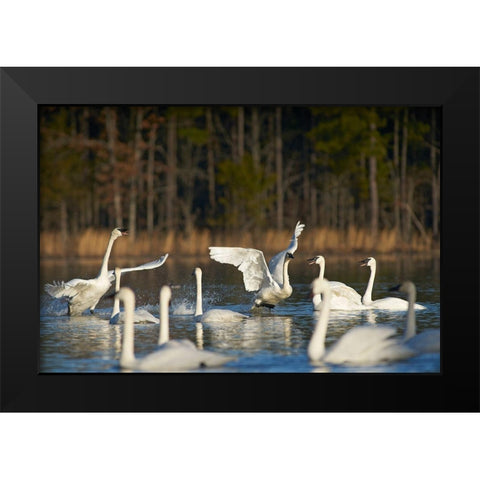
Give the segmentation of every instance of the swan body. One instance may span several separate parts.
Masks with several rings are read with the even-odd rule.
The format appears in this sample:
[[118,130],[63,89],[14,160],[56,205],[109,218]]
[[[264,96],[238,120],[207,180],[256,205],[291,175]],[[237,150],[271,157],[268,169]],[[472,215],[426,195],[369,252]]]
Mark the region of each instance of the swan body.
[[[133,318],[135,323],[152,323],[159,324],[159,319],[158,319],[145,309],[139,309],[135,309]],[[120,303],[119,298],[115,296],[114,300],[114,304],[111,315],[109,323],[111,324],[124,323],[125,312],[120,312]],[[120,290],[120,282],[122,271],[118,266],[114,271],[115,281],[115,294]]]
[[[362,301],[363,305],[369,308],[376,308],[374,309],[401,311],[408,309],[408,302],[403,299],[392,297],[388,297],[372,301],[372,293],[376,270],[376,260],[372,257],[368,257],[360,262],[360,266],[366,266],[370,267],[371,271],[369,279]],[[414,308],[417,310],[423,310],[427,308],[422,305],[415,303]]]
[[208,323],[213,322],[240,321],[249,317],[241,313],[226,309],[210,309],[203,313],[203,308],[202,304],[203,300],[202,295],[202,270],[198,267],[196,267],[193,273],[196,278],[196,298],[195,319],[199,322]]
[[[68,315],[73,316],[81,315],[88,308],[92,314],[100,299],[108,290],[115,277],[113,270],[108,271],[108,262],[114,242],[118,238],[122,236],[129,235],[127,229],[119,228],[115,228],[111,233],[99,274],[96,278],[87,280],[75,278],[67,282],[56,282],[45,285],[45,291],[54,298],[66,298],[68,302]],[[123,272],[156,268],[162,265],[168,256],[167,254],[157,260],[143,265],[135,267],[122,269]]]
[[211,258],[220,263],[232,264],[238,268],[243,274],[243,279],[246,291],[257,291],[254,302],[254,307],[260,307],[264,306],[272,308],[281,301],[291,296],[293,290],[289,281],[288,268],[288,264],[294,256],[289,251],[284,255],[283,266],[283,272],[281,284],[276,281],[268,268],[262,251],[250,248],[234,247],[209,247]]
[[323,294],[323,298],[321,311],[316,313],[318,317],[316,325],[307,350],[309,359],[313,363],[326,362],[324,363],[359,365],[371,365],[408,358],[416,354],[413,350],[395,338],[396,329],[388,326],[374,325],[365,325],[352,328],[339,339],[333,346],[326,350],[325,343],[331,299],[331,291],[328,281],[318,278],[312,282],[312,291],[313,295]]
[[[358,310],[365,309],[365,307],[362,303],[361,295],[352,288],[341,282],[329,281],[330,290],[332,295],[330,308],[333,310]],[[321,254],[307,260],[311,266],[315,264],[319,265],[319,277],[317,278],[323,279],[325,270],[325,259]],[[321,307],[321,295],[316,295],[313,300],[314,310],[319,310]]]
[[116,295],[124,303],[125,313],[125,322],[120,361],[120,367],[126,369],[149,371],[181,371],[195,369],[202,367],[214,367],[222,365],[234,359],[234,358],[215,353],[197,349],[195,345],[189,340],[169,340],[168,305],[171,298],[171,289],[167,286],[163,286],[160,292],[160,332],[158,342],[158,349],[142,358],[136,358],[134,354],[134,339],[133,314],[135,307],[135,297],[133,291],[127,287],[123,287]]
[[390,289],[390,291],[397,291],[407,293],[408,299],[408,308],[405,332],[403,340],[406,346],[414,350],[417,354],[428,353],[438,353],[440,350],[440,329],[429,329],[424,331],[419,334],[416,334],[415,302],[416,298],[416,288],[412,281],[406,281]]
[[298,247],[298,238],[301,234],[305,226],[298,221],[297,223],[289,245],[286,250],[282,251],[278,253],[269,261],[268,268],[274,280],[279,284],[283,284],[284,282],[283,278],[284,278],[283,268],[285,256],[287,252],[293,255]]

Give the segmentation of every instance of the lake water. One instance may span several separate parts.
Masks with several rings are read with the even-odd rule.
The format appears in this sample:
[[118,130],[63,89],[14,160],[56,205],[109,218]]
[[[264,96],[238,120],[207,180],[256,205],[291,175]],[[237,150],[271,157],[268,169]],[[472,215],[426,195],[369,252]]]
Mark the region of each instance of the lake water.
[[[292,296],[269,311],[254,315],[251,310],[253,294],[245,291],[241,272],[231,265],[220,264],[208,258],[177,258],[170,256],[162,267],[155,270],[125,273],[122,277],[122,286],[131,286],[136,296],[136,306],[145,308],[158,318],[159,301],[158,297],[161,286],[167,284],[172,286],[172,299],[170,307],[170,339],[187,338],[203,349],[235,356],[237,360],[215,369],[203,369],[198,372],[424,372],[440,372],[440,354],[426,354],[399,362],[368,367],[335,366],[315,367],[308,362],[307,348],[315,323],[310,296],[310,283],[318,273],[318,266],[309,266],[306,260],[314,254],[304,255],[297,252],[289,265],[290,279],[294,289]],[[99,273],[100,261],[76,262],[42,261],[40,267],[40,372],[122,372],[118,365],[121,349],[123,325],[110,325],[109,321],[113,300],[103,298],[98,305],[94,315],[86,313],[79,317],[68,317],[66,303],[59,299],[54,299],[43,292],[43,284],[58,280],[69,280],[73,278],[93,278]],[[417,286],[417,301],[428,309],[416,312],[418,334],[426,328],[440,328],[440,269],[438,257],[401,255],[379,256],[377,258],[377,271],[372,299],[395,295],[387,290],[403,280],[412,280]],[[401,335],[404,330],[406,312],[370,311],[351,312],[331,311],[326,340],[327,346],[352,327],[365,324],[393,325]],[[326,256],[326,277],[330,280],[343,281],[363,295],[368,280],[370,269],[358,266],[362,256]],[[203,269],[203,308],[227,308],[252,316],[239,322],[197,326],[193,317],[196,293],[193,270],[197,265]],[[154,350],[158,339],[159,326],[155,324],[135,324],[135,355],[140,357]],[[153,259],[142,259],[138,261],[117,262],[120,267],[133,266]],[[111,258],[110,269],[117,265]]]

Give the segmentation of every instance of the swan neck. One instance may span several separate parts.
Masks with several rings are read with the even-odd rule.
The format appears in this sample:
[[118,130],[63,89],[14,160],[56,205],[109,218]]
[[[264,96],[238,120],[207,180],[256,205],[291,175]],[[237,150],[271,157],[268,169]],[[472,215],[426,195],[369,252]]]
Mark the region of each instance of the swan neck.
[[362,299],[362,303],[365,305],[370,305],[372,302],[372,293],[375,276],[376,270],[376,266],[375,264],[370,266],[371,271],[369,279],[364,295]]
[[[117,295],[115,295],[114,300],[113,309],[111,314],[111,318],[120,313],[120,300],[119,300]],[[118,293],[120,289],[120,273],[116,271],[115,274],[115,293]]]
[[99,277],[107,277],[108,275],[108,263],[110,255],[112,250],[113,244],[116,239],[117,238],[112,235],[111,234],[107,247],[100,270]]
[[416,293],[414,289],[410,289],[408,293],[408,308],[405,333],[404,338],[405,342],[416,335],[416,325],[415,312],[414,308],[416,299]]
[[199,316],[203,315],[202,300],[202,275],[199,271],[195,273],[196,279],[196,301],[195,316]]
[[318,278],[322,280],[324,279],[325,265],[324,263],[320,263],[319,266],[319,273]]
[[130,366],[135,362],[134,349],[134,324],[133,319],[135,304],[135,300],[127,297],[123,300],[125,313],[124,322],[122,349],[120,361],[120,365],[126,367]]
[[[318,310],[321,308],[322,296],[320,293],[313,297],[314,310]],[[325,269],[325,263],[323,260],[319,265],[319,274],[318,278],[323,281],[324,277]]]
[[159,334],[158,345],[161,345],[169,341],[169,324],[168,299],[160,292],[160,329]]
[[290,260],[286,260],[284,263],[283,268],[283,283],[282,288],[289,287],[290,287],[289,277],[288,272],[288,265]]
[[315,314],[317,321],[307,349],[308,356],[311,361],[318,361],[322,359],[325,353],[325,341],[327,329],[330,306],[331,292],[323,291],[323,299],[321,311]]

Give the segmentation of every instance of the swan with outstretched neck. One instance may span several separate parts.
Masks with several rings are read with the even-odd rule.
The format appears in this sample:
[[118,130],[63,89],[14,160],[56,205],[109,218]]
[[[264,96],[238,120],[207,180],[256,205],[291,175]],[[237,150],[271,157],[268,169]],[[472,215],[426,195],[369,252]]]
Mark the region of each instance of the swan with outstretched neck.
[[[333,281],[329,281],[329,285],[332,293],[330,309],[335,310],[361,310],[366,308],[362,303],[361,296],[352,288],[341,282]],[[319,265],[319,274],[318,278],[324,279],[325,267],[325,259],[322,255],[319,255],[307,260],[310,265]],[[321,307],[321,295],[316,295],[313,299],[314,310],[319,310]]]
[[298,238],[306,226],[298,221],[296,225],[289,245],[286,250],[279,252],[272,258],[267,266],[263,252],[255,249],[238,247],[209,247],[211,258],[217,262],[235,265],[243,274],[244,283],[246,291],[257,292],[252,307],[264,307],[273,308],[281,301],[291,296],[293,289],[289,280],[288,265],[298,247]]
[[284,250],[274,255],[268,264],[268,269],[271,274],[273,279],[279,284],[284,283],[284,261],[286,253],[294,254],[298,247],[298,238],[306,226],[299,221],[297,221],[289,246]]
[[395,337],[396,329],[392,327],[381,325],[365,325],[354,327],[348,331],[327,350],[325,346],[325,342],[330,310],[331,292],[328,280],[317,278],[312,282],[312,295],[323,294],[321,312],[315,312],[317,320],[307,351],[309,359],[313,364],[322,363],[343,364],[369,366],[387,362],[395,361],[413,356],[417,353]]
[[267,266],[263,253],[259,250],[249,248],[235,247],[209,247],[210,253],[210,257],[217,262],[231,264],[237,267],[243,274],[243,279],[246,291],[257,292],[255,296],[253,307],[264,307],[273,308],[281,301],[291,296],[293,289],[289,280],[288,269],[288,265],[294,255],[289,252],[286,253],[283,262],[283,273],[282,282],[278,283],[273,277]]
[[[134,323],[153,323],[158,324],[159,320],[153,315],[145,309],[140,309],[136,308],[134,312]],[[119,299],[116,295],[114,298],[114,303],[109,323],[111,324],[124,323],[125,312],[120,312],[120,303]],[[121,276],[122,272],[120,268],[116,267],[114,270],[115,278],[115,294],[120,290]]]
[[[392,297],[388,297],[376,300],[372,300],[372,293],[376,270],[376,260],[372,257],[368,257],[360,262],[360,266],[366,266],[370,267],[371,272],[365,292],[362,298],[363,305],[370,308],[389,310],[408,310],[408,302],[403,299]],[[427,308],[422,305],[415,303],[414,308],[418,310],[423,310]]]
[[216,308],[207,310],[206,312],[203,312],[202,279],[202,268],[196,267],[193,272],[196,279],[196,306],[194,315],[197,322],[209,323],[210,322],[238,321],[248,318],[248,316],[232,310]]
[[398,291],[407,294],[408,302],[408,307],[406,325],[405,331],[403,339],[405,345],[412,349],[419,354],[424,353],[438,353],[440,350],[440,329],[428,329],[416,335],[416,321],[415,312],[416,288],[413,282],[409,281],[404,281],[403,283],[389,289],[391,291]]
[[[89,309],[92,315],[97,304],[103,295],[107,292],[115,278],[114,271],[108,269],[108,262],[115,240],[123,236],[128,235],[127,229],[121,228],[115,228],[111,233],[100,271],[97,277],[93,279],[82,279],[76,278],[66,282],[55,282],[45,285],[45,291],[54,298],[65,298],[68,302],[68,314],[71,316],[81,315],[85,310]],[[167,260],[168,253],[159,259],[145,264],[134,267],[121,269],[123,273],[127,272],[157,268],[162,265]]]
[[171,289],[167,286],[163,286],[160,291],[160,330],[157,349],[153,352],[141,358],[136,358],[134,354],[134,331],[133,314],[135,307],[135,295],[129,287],[122,287],[116,295],[120,301],[124,303],[125,319],[120,362],[120,367],[124,369],[147,371],[182,371],[196,369],[204,367],[215,367],[220,366],[236,358],[199,349],[188,339],[174,340],[169,340],[169,325],[168,310],[171,297]]

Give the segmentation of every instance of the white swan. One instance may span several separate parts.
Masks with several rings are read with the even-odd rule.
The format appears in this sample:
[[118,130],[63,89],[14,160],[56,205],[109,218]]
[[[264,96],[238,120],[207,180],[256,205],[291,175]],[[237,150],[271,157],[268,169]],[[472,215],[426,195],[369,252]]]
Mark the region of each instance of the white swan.
[[[58,298],[66,298],[68,302],[68,314],[72,316],[79,315],[88,308],[92,314],[101,297],[107,292],[115,278],[113,270],[108,271],[108,262],[114,242],[118,238],[129,234],[126,228],[115,228],[111,233],[99,274],[96,278],[87,280],[75,278],[67,282],[57,282],[45,285],[45,291],[53,297]],[[159,259],[136,267],[126,268],[122,269],[122,272],[151,269],[161,266],[167,258],[168,253]]]
[[370,365],[412,357],[416,352],[393,337],[396,332],[396,328],[380,325],[366,325],[354,327],[347,332],[331,347],[326,351],[325,342],[330,307],[331,293],[328,281],[317,278],[312,283],[312,291],[313,295],[323,294],[322,308],[320,312],[316,312],[318,319],[307,350],[308,356],[312,363],[323,362],[337,364]]
[[[362,304],[370,308],[389,310],[408,310],[408,302],[403,299],[392,297],[388,297],[372,301],[372,296],[371,298],[376,269],[376,260],[372,257],[368,257],[360,262],[360,266],[366,266],[370,267],[371,271],[368,283],[364,294],[362,298]],[[415,303],[415,309],[420,310],[427,309],[422,305]]]
[[[153,323],[158,324],[159,320],[153,315],[145,309],[139,309],[137,308],[134,312],[134,323]],[[125,312],[120,312],[120,301],[116,295],[114,298],[114,303],[109,323],[111,324],[124,323]],[[114,270],[115,278],[115,294],[120,290],[120,282],[122,271],[120,268],[116,267]]]
[[[329,281],[329,285],[331,290],[332,295],[330,308],[333,310],[357,310],[366,309],[362,302],[361,296],[352,288],[341,282]],[[310,265],[319,264],[319,277],[317,278],[323,279],[325,270],[325,259],[321,254],[307,260]],[[314,310],[319,310],[321,306],[321,294],[313,297]]]
[[298,238],[302,232],[306,225],[300,223],[300,221],[297,221],[294,232],[292,236],[291,241],[287,249],[278,253],[269,261],[268,268],[274,280],[279,284],[284,284],[284,262],[285,256],[287,252],[293,255],[297,249],[298,245]]
[[291,295],[293,290],[289,281],[288,268],[288,264],[294,256],[289,252],[284,255],[282,280],[280,283],[275,280],[268,268],[262,251],[250,248],[234,247],[209,247],[211,258],[220,263],[232,264],[238,268],[243,274],[243,279],[246,291],[257,291],[253,307],[260,307],[264,306],[272,308],[278,303]]
[[214,322],[237,321],[249,318],[248,316],[228,309],[210,309],[203,313],[203,309],[202,302],[203,304],[202,291],[202,270],[198,267],[196,267],[193,272],[196,278],[196,306],[194,315],[197,322],[201,322],[205,323]]
[[440,352],[440,329],[429,329],[424,331],[419,334],[416,334],[416,322],[414,305],[416,298],[416,288],[413,282],[409,281],[406,281],[401,284],[391,288],[390,291],[397,291],[407,293],[408,299],[408,306],[407,321],[403,340],[406,346],[414,350],[419,354],[424,353],[435,353]]
[[134,351],[134,335],[133,314],[135,307],[135,297],[133,291],[127,287],[122,287],[116,295],[124,304],[125,312],[125,321],[120,362],[120,367],[126,369],[148,371],[179,371],[195,369],[202,367],[217,367],[235,359],[234,358],[208,351],[198,350],[190,340],[169,340],[168,307],[171,296],[171,288],[163,285],[160,292],[160,332],[158,342],[158,348],[153,352],[141,358],[135,358]]

